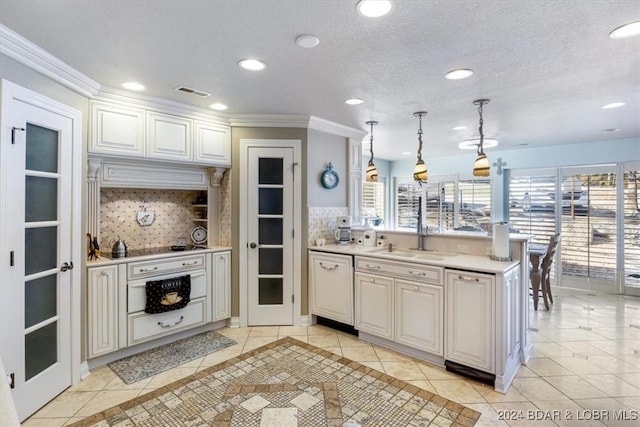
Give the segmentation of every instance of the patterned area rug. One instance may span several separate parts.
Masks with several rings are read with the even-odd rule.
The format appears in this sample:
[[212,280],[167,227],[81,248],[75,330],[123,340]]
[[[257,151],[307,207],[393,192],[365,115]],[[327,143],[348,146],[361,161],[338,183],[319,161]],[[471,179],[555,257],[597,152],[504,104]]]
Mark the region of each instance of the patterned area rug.
[[120,359],[107,364],[127,385],[144,379],[192,360],[236,344],[236,342],[213,331],[209,331],[176,341],[176,342]]
[[175,382],[167,386],[75,423],[71,426],[198,426],[202,425],[223,426],[299,426],[303,427],[372,425],[379,426],[473,426],[480,416],[478,412],[348,359],[291,338],[286,337]]

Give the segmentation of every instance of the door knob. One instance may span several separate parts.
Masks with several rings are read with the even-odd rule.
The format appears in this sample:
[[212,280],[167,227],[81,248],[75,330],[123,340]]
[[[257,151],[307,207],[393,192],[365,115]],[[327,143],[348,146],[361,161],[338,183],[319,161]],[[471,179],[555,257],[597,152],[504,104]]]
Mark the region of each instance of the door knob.
[[255,249],[257,246],[258,245],[254,242],[251,242],[249,245],[250,248]]
[[60,271],[65,272],[74,268],[73,263],[74,262],[69,263],[65,262],[61,265]]

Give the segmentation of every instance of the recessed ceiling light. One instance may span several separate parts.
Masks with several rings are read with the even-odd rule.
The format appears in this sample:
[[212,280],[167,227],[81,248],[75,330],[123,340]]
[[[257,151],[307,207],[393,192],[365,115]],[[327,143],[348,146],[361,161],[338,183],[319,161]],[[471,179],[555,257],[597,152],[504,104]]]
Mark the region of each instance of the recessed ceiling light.
[[223,111],[228,109],[228,106],[224,104],[220,103],[214,103],[209,106],[212,109],[216,110]]
[[626,103],[622,102],[616,102],[608,104],[602,106],[601,108],[604,109],[612,109],[621,107],[626,105]]
[[[478,137],[477,139],[472,139],[460,142],[457,147],[461,149],[473,150],[477,149],[480,141]],[[483,143],[483,148],[485,149],[495,147],[498,145],[498,140],[489,138],[484,138]]]
[[240,61],[239,60],[238,65],[241,67],[245,69],[253,71],[257,71],[262,70],[266,68],[266,64],[263,62],[259,60],[255,59],[244,59]]
[[305,48],[311,48],[316,47],[319,43],[320,41],[318,37],[311,35],[300,35],[300,36],[296,38],[295,43],[299,46]]
[[640,35],[640,21],[636,21],[622,26],[615,29],[609,34],[609,37],[613,39],[619,39],[626,38],[638,35]]
[[456,69],[450,71],[445,74],[445,78],[451,80],[459,80],[467,78],[472,76],[474,72],[470,69]]
[[410,155],[413,153],[409,151],[404,151],[406,152],[402,152],[402,155]]
[[603,130],[604,132],[611,133],[620,131],[620,129],[618,128],[608,128]]
[[350,99],[346,99],[344,102],[349,105],[359,105],[365,102],[363,99],[357,98],[348,98]]
[[362,16],[374,18],[383,16],[387,14],[391,11],[392,7],[392,2],[389,0],[360,0],[356,6],[357,12]]
[[468,128],[465,126],[455,126],[457,127],[453,127],[452,130],[465,130]]
[[136,91],[141,91],[145,90],[145,86],[137,82],[128,82],[122,83],[122,87],[129,90]]

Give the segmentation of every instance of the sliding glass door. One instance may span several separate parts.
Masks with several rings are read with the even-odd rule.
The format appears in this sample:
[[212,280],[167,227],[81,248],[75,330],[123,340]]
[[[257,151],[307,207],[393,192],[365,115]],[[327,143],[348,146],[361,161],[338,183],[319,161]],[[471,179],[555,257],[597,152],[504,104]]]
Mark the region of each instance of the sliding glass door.
[[618,254],[616,212],[617,190],[617,177],[615,165],[601,167],[567,168],[561,169],[559,176],[561,192],[561,229],[562,235],[560,255],[562,262],[563,285],[612,292],[616,292],[617,255]]
[[621,191],[623,199],[621,205],[624,213],[623,226],[624,234],[623,238],[624,262],[623,274],[621,278],[622,286],[622,291],[626,294],[640,296],[640,207],[639,203],[640,181],[640,163],[625,165],[624,169]]

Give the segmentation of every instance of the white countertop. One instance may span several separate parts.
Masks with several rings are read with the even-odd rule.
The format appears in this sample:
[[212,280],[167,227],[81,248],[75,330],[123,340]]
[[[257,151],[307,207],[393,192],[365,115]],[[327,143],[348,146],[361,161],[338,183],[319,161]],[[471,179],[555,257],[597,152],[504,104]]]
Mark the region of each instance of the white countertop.
[[228,246],[211,246],[206,248],[186,250],[182,251],[176,251],[136,256],[131,256],[120,258],[113,258],[113,259],[103,256],[96,260],[91,260],[87,261],[87,267],[91,267],[101,265],[115,264],[140,261],[183,256],[195,255],[203,253],[208,253],[230,251],[232,247]]
[[488,256],[484,256],[464,254],[448,252],[429,251],[421,251],[394,247],[390,253],[386,247],[365,247],[353,244],[347,245],[330,244],[323,246],[309,246],[309,250],[358,256],[364,256],[420,264],[439,266],[447,268],[474,271],[495,274],[501,274],[518,265],[520,261],[494,261]]
[[[456,230],[434,231],[429,230],[426,237],[433,236],[461,238],[466,238],[488,240],[493,238],[493,235],[487,232]],[[416,235],[416,231],[398,230],[374,229],[378,235],[391,234],[398,234],[414,236]],[[517,242],[529,241],[532,237],[531,235],[520,233],[509,233],[509,240]],[[353,227],[351,231],[361,232],[366,229],[359,227]]]

